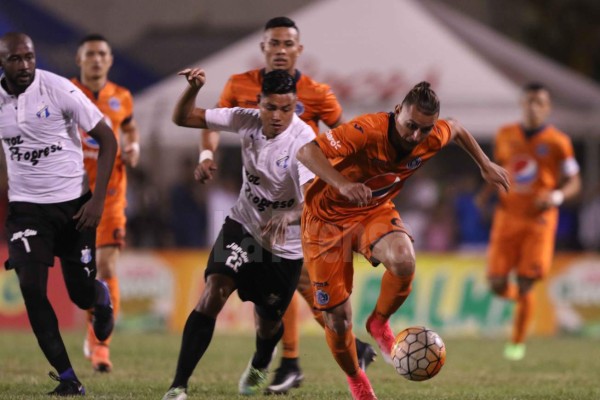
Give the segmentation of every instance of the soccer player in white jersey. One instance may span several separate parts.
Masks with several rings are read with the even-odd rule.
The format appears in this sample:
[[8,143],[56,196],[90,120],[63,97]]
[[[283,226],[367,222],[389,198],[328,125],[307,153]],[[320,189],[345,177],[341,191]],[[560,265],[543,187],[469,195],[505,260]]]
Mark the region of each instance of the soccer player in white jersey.
[[[91,309],[94,314],[94,331],[98,337],[108,338],[114,326],[113,314],[107,287],[95,279],[95,230],[102,214],[106,190],[117,148],[115,136],[104,120],[102,113],[69,80],[47,71],[36,69],[35,49],[31,38],[22,33],[8,33],[0,38],[0,66],[4,72],[0,79],[0,137],[7,162],[9,209],[6,223],[9,255],[6,267],[16,271],[32,329],[45,356],[58,373],[51,372],[50,376],[59,382],[58,386],[48,394],[60,396],[85,395],[85,390],[74,372],[60,334],[56,316],[47,296],[48,267],[53,266],[55,256],[60,258],[65,283],[71,300],[81,309]],[[84,167],[81,143],[77,124],[101,144],[95,193],[90,192]]]
[[282,317],[296,289],[302,265],[299,219],[303,200],[303,189],[314,177],[296,158],[296,152],[304,144],[313,140],[315,136],[311,128],[295,115],[296,95],[296,83],[293,77],[285,71],[275,70],[264,75],[258,109],[230,108],[203,109],[195,107],[195,100],[198,92],[205,82],[204,70],[199,69],[187,69],[179,73],[187,78],[189,84],[177,104],[173,116],[174,122],[181,126],[235,132],[240,135],[243,166],[243,183],[237,202],[232,208],[212,249],[205,274],[206,284],[199,301],[187,320],[184,330],[175,377],[164,399],[186,400],[188,380],[211,341],[217,316],[230,296],[236,289],[241,300],[255,303],[256,339],[256,350],[239,382],[239,394],[249,395],[261,393],[267,382],[267,370],[277,344],[283,333]]

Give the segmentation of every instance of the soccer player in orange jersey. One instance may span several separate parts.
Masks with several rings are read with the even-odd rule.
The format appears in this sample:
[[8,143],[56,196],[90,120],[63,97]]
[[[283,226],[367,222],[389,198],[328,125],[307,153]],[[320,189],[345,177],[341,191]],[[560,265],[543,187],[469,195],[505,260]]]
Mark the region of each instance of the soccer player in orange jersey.
[[[292,20],[286,17],[277,17],[268,21],[265,26],[263,40],[260,45],[265,58],[265,68],[253,70],[231,76],[222,93],[217,107],[233,107],[256,108],[263,75],[273,70],[285,70],[297,80],[297,97],[296,114],[317,133],[319,120],[331,128],[338,125],[342,118],[342,108],[328,85],[317,82],[295,68],[297,57],[302,53],[303,47],[300,41],[298,28]],[[281,394],[299,386],[303,379],[303,375],[299,365],[299,339],[298,316],[299,296],[295,295],[283,318],[285,328],[282,340],[283,354],[281,364],[277,370],[273,381],[266,390],[270,393]],[[200,161],[195,172],[196,178],[202,182],[212,178],[212,173],[217,167],[215,162],[201,163],[207,159],[211,160],[218,145],[218,133],[213,131],[203,131]],[[374,359],[376,353],[370,345],[357,339],[357,347],[361,366],[364,370]],[[304,269],[297,289],[312,308],[313,296],[306,269]],[[323,326],[322,318],[319,312],[314,318]]]
[[[126,201],[126,173],[125,164],[135,167],[138,163],[140,150],[138,129],[133,116],[133,100],[130,91],[108,80],[108,74],[113,62],[113,57],[109,43],[103,36],[96,34],[85,36],[81,41],[75,58],[80,70],[80,77],[71,79],[103,113],[108,124],[113,130],[119,144],[119,148],[110,180],[105,202],[104,213],[97,229],[96,248],[97,265],[100,279],[106,283],[109,289],[114,310],[115,320],[118,315],[120,303],[119,287],[116,272],[116,261],[124,244],[126,221],[125,213]],[[88,331],[84,346],[84,354],[90,359],[94,369],[103,372],[110,372],[112,365],[109,356],[110,337],[103,341],[98,341],[88,322]],[[98,143],[85,132],[81,131],[85,167],[93,191],[97,173]]]
[[378,344],[384,358],[391,363],[391,348],[395,336],[390,327],[389,318],[403,303],[410,293],[415,267],[415,254],[410,235],[391,200],[398,194],[405,182],[414,172],[452,140],[464,149],[478,165],[485,180],[502,190],[508,190],[508,176],[505,170],[489,160],[470,133],[455,120],[439,120],[439,99],[427,82],[421,82],[411,90],[393,112],[364,115],[318,136],[316,140],[303,146],[298,153],[298,159],[318,176],[307,191],[302,219],[302,242],[305,262],[314,292],[314,307],[323,312],[327,343],[336,361],[345,373],[354,399],[377,399],[364,370],[360,369],[355,350],[350,297],[353,284],[352,251],[359,252],[375,266],[382,263],[385,267],[379,296],[375,308],[367,321],[366,328]]
[[[509,171],[511,182],[511,192],[500,194],[499,203],[495,211],[490,239],[488,270],[487,274],[492,291],[497,295],[516,302],[512,339],[505,347],[504,357],[511,360],[521,360],[525,355],[525,336],[533,316],[534,300],[532,289],[534,283],[546,275],[551,265],[558,219],[558,208],[564,200],[570,200],[577,196],[581,187],[578,163],[575,158],[572,143],[568,136],[546,122],[551,110],[551,100],[549,90],[539,83],[531,83],[524,87],[521,98],[522,122],[501,127],[495,139],[494,159]],[[482,205],[491,192],[487,187],[477,202]],[[516,284],[508,279],[512,272],[515,276]]]

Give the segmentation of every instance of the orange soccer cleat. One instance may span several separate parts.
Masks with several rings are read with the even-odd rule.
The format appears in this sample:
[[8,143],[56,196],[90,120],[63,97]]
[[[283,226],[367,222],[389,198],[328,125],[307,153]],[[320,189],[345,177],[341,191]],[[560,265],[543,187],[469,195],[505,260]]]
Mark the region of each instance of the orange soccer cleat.
[[109,357],[110,353],[109,348],[106,344],[101,343],[97,343],[93,348],[91,359],[92,366],[96,372],[104,372],[106,373],[112,371],[112,364]]

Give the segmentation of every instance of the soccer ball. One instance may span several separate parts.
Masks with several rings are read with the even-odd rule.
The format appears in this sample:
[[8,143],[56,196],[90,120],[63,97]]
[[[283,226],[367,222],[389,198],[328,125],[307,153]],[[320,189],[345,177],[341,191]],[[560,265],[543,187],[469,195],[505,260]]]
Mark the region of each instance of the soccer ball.
[[416,381],[428,380],[436,375],[445,363],[446,353],[446,348],[444,343],[440,336],[435,332],[422,326],[413,326],[405,329],[396,336],[391,353],[393,364],[397,372],[403,377],[409,380]]

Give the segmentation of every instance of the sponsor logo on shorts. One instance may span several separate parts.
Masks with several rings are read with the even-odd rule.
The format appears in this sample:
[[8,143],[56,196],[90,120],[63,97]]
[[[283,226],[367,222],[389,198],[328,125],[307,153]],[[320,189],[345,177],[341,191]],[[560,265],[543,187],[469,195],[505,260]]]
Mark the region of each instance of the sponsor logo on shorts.
[[329,294],[321,290],[317,290],[315,294],[317,303],[320,305],[326,305],[329,301],[330,299]]
[[248,254],[241,246],[234,242],[233,242],[225,246],[232,251],[230,255],[225,262],[225,265],[232,269],[237,273],[240,266],[245,263],[249,262]]
[[87,264],[91,262],[92,261],[92,257],[91,250],[90,248],[86,246],[85,248],[81,250],[81,257],[80,259],[83,264]]

